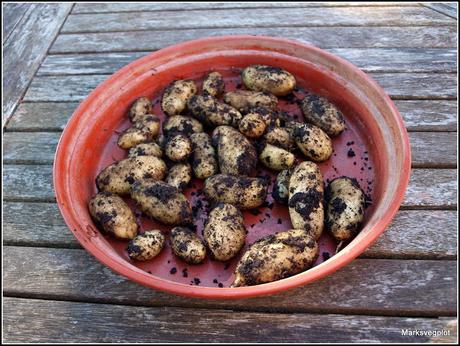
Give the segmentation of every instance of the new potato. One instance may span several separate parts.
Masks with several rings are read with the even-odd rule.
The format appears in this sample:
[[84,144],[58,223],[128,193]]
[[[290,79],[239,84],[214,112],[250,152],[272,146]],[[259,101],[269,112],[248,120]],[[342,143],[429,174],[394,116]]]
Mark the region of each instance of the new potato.
[[275,146],[270,144],[266,144],[259,156],[259,160],[263,163],[264,166],[268,168],[276,171],[280,171],[288,169],[294,164],[295,158],[293,154],[286,150]]
[[306,157],[316,162],[321,162],[329,159],[332,154],[333,150],[332,142],[328,135],[318,127],[307,123],[297,124],[293,132],[294,140],[298,147]]
[[204,261],[206,254],[206,249],[201,239],[194,232],[187,228],[183,227],[176,227],[171,230],[171,244],[173,253],[187,263],[192,264],[198,264]]
[[220,96],[224,91],[225,87],[224,81],[222,75],[218,72],[212,72],[207,75],[203,82],[203,94],[212,95],[210,96],[216,97]]
[[171,160],[175,162],[180,162],[186,160],[190,155],[192,151],[192,144],[189,138],[182,134],[177,134],[171,136],[167,138],[165,146],[165,153],[167,157]]
[[218,173],[219,169],[215,150],[212,144],[211,138],[208,134],[204,133],[195,133],[190,136],[190,140],[192,144],[192,165],[195,177],[199,179],[205,179],[209,177]]
[[129,242],[126,250],[130,258],[140,261],[146,261],[151,259],[157,256],[161,251],[164,247],[165,243],[165,237],[161,231],[157,230],[150,230],[138,235]]
[[253,91],[266,92],[270,93],[276,96],[283,96],[292,92],[296,85],[295,77],[287,71],[277,67],[262,65],[252,65],[245,68],[242,72],[242,79],[246,88]]
[[188,106],[194,117],[205,124],[211,127],[214,127],[222,125],[229,125],[235,127],[237,127],[242,117],[241,113],[236,109],[226,104],[219,101],[214,97],[209,95],[195,95],[189,99]]
[[262,107],[273,110],[277,107],[278,99],[274,95],[264,92],[259,92],[247,90],[237,90],[235,91],[226,93],[224,97],[224,102],[239,110],[241,112],[248,112],[251,108],[256,107]]
[[167,176],[166,177],[165,182],[172,186],[173,186],[182,191],[186,188],[191,180],[192,176],[192,169],[189,163],[176,163],[170,168]]
[[161,106],[164,113],[169,116],[178,115],[182,113],[186,109],[188,100],[194,95],[196,94],[197,90],[196,84],[191,80],[176,80],[169,84],[165,90],[163,95],[162,100]]

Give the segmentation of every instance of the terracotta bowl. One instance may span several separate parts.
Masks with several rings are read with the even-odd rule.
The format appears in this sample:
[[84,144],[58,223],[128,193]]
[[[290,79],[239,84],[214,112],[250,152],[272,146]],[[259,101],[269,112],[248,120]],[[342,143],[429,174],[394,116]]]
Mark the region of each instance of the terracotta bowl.
[[[275,293],[306,284],[325,276],[346,265],[370,246],[385,229],[397,211],[403,199],[410,175],[410,151],[408,137],[401,117],[390,98],[370,77],[348,62],[313,46],[285,39],[259,36],[224,36],[202,39],[178,44],[150,54],[127,65],[98,86],[81,104],[72,116],[61,137],[54,161],[54,185],[58,204],[65,221],[82,246],[108,267],[134,281],[146,286],[182,295],[207,298],[241,298]],[[307,271],[279,281],[250,287],[230,288],[234,268],[240,256],[227,264],[208,259],[203,265],[189,266],[172,256],[169,245],[153,261],[139,262],[130,260],[125,251],[126,243],[107,236],[99,232],[90,217],[87,207],[90,197],[96,193],[95,179],[100,170],[112,162],[127,156],[116,144],[118,133],[129,126],[126,113],[133,100],[140,96],[149,96],[154,102],[154,113],[164,118],[158,102],[163,90],[172,80],[186,78],[196,79],[199,84],[205,74],[211,70],[218,70],[224,75],[227,91],[241,87],[239,74],[242,68],[251,64],[266,64],[284,68],[296,76],[299,88],[293,96],[280,100],[280,107],[294,117],[302,118],[294,98],[300,98],[307,92],[313,92],[327,97],[341,109],[345,116],[348,129],[333,141],[335,155],[320,167],[326,180],[342,175],[356,177],[373,203],[367,208],[363,228],[359,235],[341,251],[334,255],[336,244],[326,232],[319,240],[321,252],[315,266]],[[249,244],[267,234],[291,228],[287,208],[273,204],[270,198],[259,211],[244,212]],[[194,207],[197,228],[200,235],[206,215],[205,203],[200,193],[202,182],[195,180],[186,193]],[[140,217],[141,229],[158,228],[168,233],[169,228]],[[260,169],[258,175],[271,175]]]

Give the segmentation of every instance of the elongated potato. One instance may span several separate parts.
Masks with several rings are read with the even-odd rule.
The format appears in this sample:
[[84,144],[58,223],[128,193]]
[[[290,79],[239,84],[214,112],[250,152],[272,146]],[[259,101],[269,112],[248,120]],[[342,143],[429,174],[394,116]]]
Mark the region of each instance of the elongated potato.
[[221,202],[231,204],[240,209],[250,209],[258,207],[266,200],[268,185],[264,179],[224,174],[218,174],[205,179],[204,192],[206,197],[213,205]]
[[123,199],[116,195],[108,192],[100,192],[91,198],[89,205],[89,211],[93,220],[101,230],[121,239],[133,239],[136,235],[138,230],[135,215]]
[[326,189],[325,197],[327,205],[326,209],[325,224],[327,230],[339,241],[347,241],[353,238],[359,232],[359,228],[364,216],[365,195],[355,178],[340,177],[331,181]]
[[130,258],[140,261],[146,261],[151,259],[157,256],[161,251],[164,247],[165,243],[165,237],[161,231],[157,230],[150,230],[140,234],[139,234],[128,243],[126,250]]
[[268,92],[276,96],[283,96],[292,92],[296,85],[295,77],[290,73],[280,68],[271,66],[261,65],[252,65],[245,68],[242,72],[242,80],[247,89],[254,91]]
[[161,148],[157,143],[152,142],[148,143],[142,143],[135,146],[129,149],[128,157],[143,156],[154,156],[160,158],[162,157],[163,153],[162,149]]
[[167,157],[171,160],[175,162],[180,162],[186,160],[190,155],[192,151],[192,145],[190,139],[184,135],[180,134],[170,136],[166,141],[165,148],[165,153]]
[[150,114],[140,115],[136,116],[136,120],[132,126],[124,131],[119,137],[118,144],[121,148],[125,149],[129,149],[139,144],[153,141],[153,140],[157,135],[159,131],[160,127],[160,121],[158,117],[154,115]]
[[206,256],[206,248],[203,243],[199,236],[189,229],[184,227],[176,227],[171,230],[171,244],[173,253],[187,263],[192,264],[198,264],[203,262]]
[[319,127],[331,137],[339,135],[346,127],[343,115],[339,109],[325,98],[313,94],[305,97],[301,103],[301,107],[305,120]]
[[110,165],[100,172],[96,179],[96,183],[99,190],[124,195],[128,194],[131,187],[135,182],[149,179],[152,180],[162,180],[166,174],[167,168],[163,160],[157,157],[151,156],[136,156],[121,160]]
[[270,126],[266,131],[264,138],[268,144],[271,144],[289,151],[291,151],[295,145],[292,131],[284,127],[274,126]]
[[259,156],[259,160],[263,163],[264,166],[270,169],[277,171],[281,171],[289,168],[293,166],[295,160],[295,156],[287,150],[274,146],[270,144],[266,144]]
[[257,162],[257,153],[254,147],[245,136],[235,129],[229,126],[219,126],[212,132],[212,141],[217,148],[218,161],[221,173],[230,174],[250,176],[254,174]]
[[195,133],[190,136],[190,140],[192,144],[192,165],[195,177],[199,179],[205,179],[209,177],[218,173],[219,169],[215,150],[212,145],[211,138],[208,134],[204,133]]
[[210,95],[214,97],[218,97],[219,96],[224,92],[225,86],[224,81],[222,75],[218,72],[212,72],[207,75],[203,82],[203,94],[206,95]]
[[321,162],[329,159],[332,154],[333,150],[332,142],[328,135],[318,127],[307,123],[298,124],[293,131],[293,135],[295,142],[304,155],[308,158],[316,162]]
[[173,186],[182,191],[186,188],[191,180],[192,176],[192,169],[189,163],[176,163],[170,168],[167,176],[165,182],[172,186]]
[[242,117],[241,113],[233,107],[219,101],[215,98],[209,95],[194,95],[188,102],[188,107],[195,118],[207,125],[213,127],[224,125],[229,125],[235,127],[237,127]]
[[163,134],[167,136],[173,133],[182,134],[188,136],[195,133],[203,132],[203,127],[201,123],[197,120],[191,117],[178,115],[174,115],[167,118],[163,125]]
[[152,108],[152,104],[149,98],[145,97],[141,97],[137,99],[132,103],[132,104],[129,111],[129,118],[133,123],[137,118],[139,116],[145,115],[147,114],[151,114]]
[[192,220],[192,212],[190,204],[184,195],[176,188],[164,182],[148,180],[135,183],[131,189],[131,197],[138,205],[144,214],[149,217],[168,225],[178,225],[190,223]]
[[213,255],[214,258],[220,261],[226,261],[236,256],[245,243],[247,230],[244,225],[244,220],[240,211],[232,205],[221,203],[216,206],[209,214],[209,216],[206,222],[203,235],[204,235],[205,242]]
[[241,133],[250,138],[257,138],[263,135],[266,128],[266,124],[263,118],[259,114],[253,113],[249,113],[243,117],[239,124],[239,129]]
[[291,222],[294,229],[303,229],[313,236],[314,239],[318,239],[322,233],[324,220],[324,208],[323,204],[324,190],[324,186],[322,175],[317,165],[314,162],[304,161],[294,168],[289,181],[289,198],[288,203]]
[[186,108],[188,100],[197,93],[197,88],[195,82],[191,80],[176,80],[169,84],[165,91],[163,95],[162,100],[161,106],[164,113],[169,116],[181,114]]
[[286,205],[288,204],[289,194],[289,182],[291,174],[291,170],[284,170],[278,173],[275,183],[273,187],[272,196],[275,201],[280,204]]
[[238,91],[230,92],[226,93],[224,97],[224,102],[239,110],[241,112],[248,112],[250,108],[257,107],[262,107],[273,110],[276,108],[278,101],[277,97],[269,93],[265,92],[258,92],[247,90],[236,90]]
[[314,263],[318,255],[319,248],[314,238],[302,230],[289,230],[269,235],[252,244],[250,248],[246,251],[237,265],[235,272],[235,279],[232,287],[250,286],[260,284],[271,282],[289,277],[309,269]]

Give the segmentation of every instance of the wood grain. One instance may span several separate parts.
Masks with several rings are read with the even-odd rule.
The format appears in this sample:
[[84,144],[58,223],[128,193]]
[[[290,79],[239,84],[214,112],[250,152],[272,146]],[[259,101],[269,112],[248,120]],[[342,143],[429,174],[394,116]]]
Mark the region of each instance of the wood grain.
[[2,25],[3,29],[3,43],[8,40],[9,36],[10,36],[14,29],[21,21],[24,17],[27,11],[31,4],[23,3],[5,3],[2,7],[3,17],[3,21]]
[[432,9],[437,12],[444,14],[452,18],[457,19],[457,11],[458,13],[457,4],[455,3],[423,3],[422,5]]
[[52,177],[52,166],[46,165],[5,165],[3,168],[3,200],[10,200],[19,201],[25,200],[30,201],[55,202],[55,198],[53,190]]
[[[389,95],[395,99],[455,99],[457,94],[457,90],[456,74],[444,73],[369,73],[385,90]],[[108,75],[98,75],[60,76],[42,76],[34,78],[24,98],[25,101],[42,102],[55,102],[62,101],[66,102],[79,101],[83,100],[96,86],[109,77]]]
[[[348,60],[366,72],[456,72],[456,49],[369,49],[360,49],[342,48],[340,49],[329,49],[328,51]],[[150,52],[128,52],[126,53],[111,53],[55,55],[48,55],[37,73],[38,76],[55,75],[103,74],[110,74],[115,72],[122,67],[143,56]]]
[[390,25],[405,26],[417,25],[422,26],[456,25],[455,20],[446,16],[423,7],[338,7],[336,8],[289,8],[276,10],[270,9],[231,9],[217,10],[163,11],[159,16],[148,12],[136,12],[92,14],[70,14],[62,29],[62,33],[124,31],[158,29],[220,28],[231,27],[270,27],[277,26],[298,27],[333,26],[386,26]]
[[[424,259],[455,259],[457,251],[456,242],[457,238],[456,219],[456,212],[444,210],[401,210],[384,233],[361,257],[372,258],[401,258]],[[79,244],[64,222],[56,204],[52,203],[6,202],[4,206],[3,227],[3,237],[4,245],[34,246],[74,248],[80,248]]]
[[239,310],[282,312],[307,312],[392,315],[405,316],[435,316],[456,315],[456,261],[448,261],[358,259],[334,273],[311,284],[272,296],[233,300],[212,300],[180,297],[143,287],[113,272],[98,262],[83,249],[64,249],[17,247],[5,246],[4,251],[4,295],[9,296],[17,296],[79,301],[90,301],[104,303],[155,306],[177,306],[201,308],[214,308],[218,307]]
[[[404,119],[406,127],[410,131],[456,131],[457,125],[457,101],[433,100],[396,100],[395,103],[397,107]],[[29,103],[25,102],[20,104],[14,115],[10,120],[6,128],[7,131],[36,131],[40,132],[47,131],[61,131],[78,105],[78,102],[39,102]]]
[[457,133],[455,132],[438,133],[428,132],[414,132],[409,134],[412,158],[412,167],[455,168],[457,165]]
[[160,49],[171,45],[189,40],[213,36],[228,35],[261,35],[281,37],[299,40],[303,42],[312,44],[321,48],[355,48],[390,47],[433,48],[456,47],[457,33],[455,27],[434,27],[413,26],[409,27],[326,27],[296,28],[283,27],[251,28],[240,28],[236,29],[226,28],[149,31],[119,32],[107,33],[95,33],[63,34],[59,35],[50,50],[51,54],[64,53],[89,53],[133,51],[151,51]]
[[[29,5],[21,20],[12,30],[3,44],[3,71],[4,101],[3,105],[2,126],[6,123],[26,89],[39,66],[58,31],[70,10],[72,6],[72,3],[52,4],[35,3]],[[37,32],[40,36],[37,40]]]

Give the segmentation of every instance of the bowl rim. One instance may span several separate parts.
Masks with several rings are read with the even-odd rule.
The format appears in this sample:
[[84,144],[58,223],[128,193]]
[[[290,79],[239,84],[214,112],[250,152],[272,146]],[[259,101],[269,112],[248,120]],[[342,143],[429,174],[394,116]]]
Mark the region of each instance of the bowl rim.
[[[229,35],[203,38],[175,44],[151,53],[134,61],[120,69],[97,86],[81,103],[74,112],[66,125],[58,142],[53,165],[53,182],[57,204],[66,224],[83,247],[101,262],[116,272],[144,286],[184,296],[204,298],[237,299],[272,294],[310,283],[331,273],[346,265],[358,256],[376,240],[384,231],[397,212],[403,200],[409,182],[411,167],[411,157],[409,139],[403,120],[392,100],[380,86],[368,75],[346,60],[309,44],[294,40],[277,37],[245,35]],[[372,230],[368,233],[342,256],[339,256],[332,261],[327,261],[309,270],[281,280],[254,286],[231,288],[227,288],[192,286],[170,281],[136,270],[128,263],[123,264],[105,252],[98,246],[84,237],[82,227],[73,213],[70,204],[68,180],[68,172],[60,167],[67,167],[71,160],[68,150],[69,146],[75,144],[75,139],[71,135],[78,126],[77,115],[83,112],[96,98],[105,89],[126,72],[132,71],[150,59],[168,55],[172,52],[179,51],[186,47],[215,42],[247,40],[255,39],[272,43],[279,43],[309,50],[318,55],[322,55],[359,75],[369,87],[373,88],[383,99],[383,104],[389,108],[397,126],[397,132],[402,140],[402,164],[400,178],[389,206]]]

